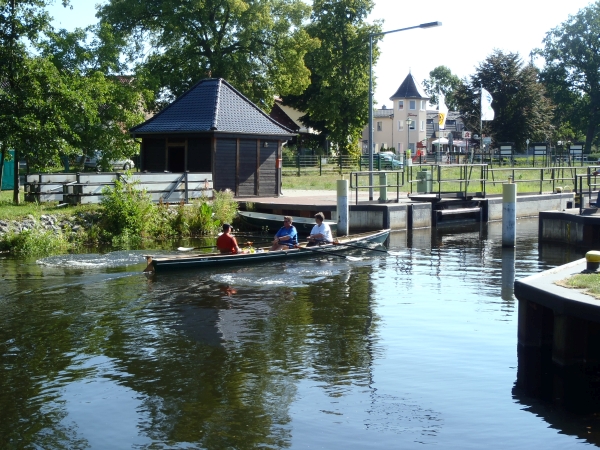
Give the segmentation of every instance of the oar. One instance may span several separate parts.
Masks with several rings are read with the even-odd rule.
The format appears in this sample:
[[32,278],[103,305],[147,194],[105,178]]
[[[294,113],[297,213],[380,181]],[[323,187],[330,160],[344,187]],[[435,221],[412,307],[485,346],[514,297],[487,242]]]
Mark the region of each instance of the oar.
[[211,249],[216,247],[214,244],[213,246],[199,247],[178,247],[177,250],[183,252],[184,252],[201,249]]
[[337,245],[342,246],[346,246],[363,250],[372,251],[376,251],[385,253],[389,253],[387,249],[384,250],[367,247],[359,246],[341,242],[334,242],[333,244],[337,246]]
[[[186,252],[194,250],[203,249],[211,249],[216,247],[216,245],[212,245],[214,246],[196,247],[178,247],[177,250],[182,252]],[[270,243],[272,241],[261,241],[263,242],[258,242],[258,244],[266,243]],[[246,244],[250,245],[255,244],[255,242],[247,242],[242,244]]]
[[316,253],[327,254],[338,257],[346,259],[350,261],[359,261],[363,259],[364,258],[341,255],[331,251],[321,250],[318,249],[318,247],[313,248],[309,247],[297,247],[301,250],[306,250],[311,251]]

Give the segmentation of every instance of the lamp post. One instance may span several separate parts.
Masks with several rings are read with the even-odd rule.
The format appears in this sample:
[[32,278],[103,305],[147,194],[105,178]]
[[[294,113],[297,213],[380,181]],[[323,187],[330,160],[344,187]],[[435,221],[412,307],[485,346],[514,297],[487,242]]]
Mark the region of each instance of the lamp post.
[[[410,128],[412,121],[409,115],[406,120],[407,130],[407,148],[405,154],[405,156],[408,156],[408,152],[410,152]],[[406,162],[405,166],[409,164],[407,158],[405,158]]]
[[372,57],[373,37],[419,28],[429,28],[441,26],[443,22],[437,21],[433,22],[423,23],[419,25],[378,33],[371,33],[369,36],[369,116],[368,131],[369,137],[368,144],[369,166],[369,201],[373,200],[373,139],[373,84],[372,80],[373,76],[372,61]]

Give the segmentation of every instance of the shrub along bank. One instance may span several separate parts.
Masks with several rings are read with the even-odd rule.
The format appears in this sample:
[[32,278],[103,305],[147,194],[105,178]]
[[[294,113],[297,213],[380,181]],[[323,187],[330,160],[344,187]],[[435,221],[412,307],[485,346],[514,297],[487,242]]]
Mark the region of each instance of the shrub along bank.
[[212,200],[201,198],[188,205],[182,204],[171,206],[162,203],[154,205],[146,193],[136,188],[136,184],[117,181],[114,187],[105,189],[101,206],[91,209],[82,206],[80,211],[69,211],[66,215],[56,210],[49,214],[39,214],[31,213],[20,219],[2,219],[2,213],[0,209],[0,251],[22,256],[41,256],[72,252],[87,246],[111,245],[112,247],[133,249],[146,247],[157,241],[194,237],[216,235],[222,223],[232,221],[237,212],[238,206],[231,191],[215,192]]

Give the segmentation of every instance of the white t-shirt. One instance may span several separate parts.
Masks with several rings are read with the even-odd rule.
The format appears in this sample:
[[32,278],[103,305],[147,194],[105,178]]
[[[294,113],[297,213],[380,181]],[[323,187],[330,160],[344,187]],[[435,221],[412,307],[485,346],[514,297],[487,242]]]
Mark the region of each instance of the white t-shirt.
[[328,224],[323,221],[319,227],[319,225],[315,225],[311,231],[311,235],[322,234],[327,242],[333,242],[333,239],[330,227]]

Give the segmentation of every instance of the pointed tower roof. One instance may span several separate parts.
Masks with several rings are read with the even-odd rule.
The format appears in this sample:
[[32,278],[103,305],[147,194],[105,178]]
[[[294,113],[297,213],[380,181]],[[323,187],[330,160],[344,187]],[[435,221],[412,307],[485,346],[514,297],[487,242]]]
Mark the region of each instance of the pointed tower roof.
[[419,99],[427,99],[431,98],[427,96],[422,88],[414,79],[411,72],[409,73],[395,93],[390,99],[392,100],[397,99],[406,99],[410,98]]
[[160,112],[145,122],[130,129],[131,134],[146,134],[219,132],[284,136],[295,135],[292,131],[275,121],[226,81],[220,79],[203,79]]

